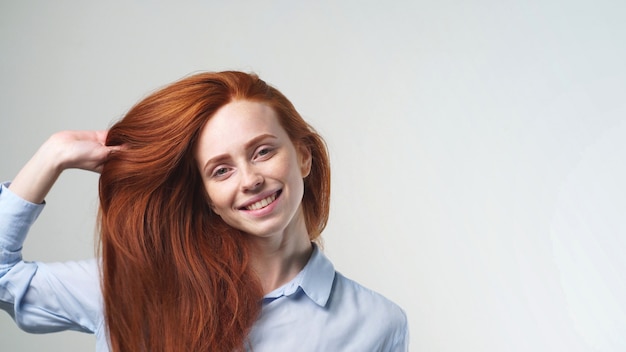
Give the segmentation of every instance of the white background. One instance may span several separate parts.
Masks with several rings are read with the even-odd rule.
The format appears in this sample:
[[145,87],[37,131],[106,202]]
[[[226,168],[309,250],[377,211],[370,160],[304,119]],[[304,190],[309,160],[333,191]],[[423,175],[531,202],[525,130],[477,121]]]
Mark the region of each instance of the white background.
[[[159,87],[196,71],[234,69],[255,72],[282,91],[329,142],[333,167],[332,218],[324,234],[327,252],[341,272],[393,299],[407,311],[411,330],[411,351],[626,351],[626,185],[626,24],[626,3],[621,0],[349,1],[60,1],[0,0],[0,179],[9,181],[49,134],[62,129],[104,129],[124,114],[137,100]],[[48,205],[25,245],[25,259],[51,261],[92,257],[98,175],[72,170],[64,174],[47,199]],[[6,313],[0,314],[0,351],[93,351],[94,337],[71,332],[40,337],[19,331]]]

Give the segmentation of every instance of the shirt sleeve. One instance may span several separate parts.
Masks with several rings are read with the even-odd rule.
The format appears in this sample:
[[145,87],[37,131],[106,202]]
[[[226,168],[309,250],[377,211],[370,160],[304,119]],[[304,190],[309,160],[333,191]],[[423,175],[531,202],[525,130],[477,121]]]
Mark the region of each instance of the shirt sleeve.
[[0,184],[0,307],[12,316],[20,328],[29,332],[42,333],[65,330],[73,330],[93,333],[102,326],[102,308],[98,269],[96,260],[60,263],[51,263],[27,262],[22,259],[22,245],[31,226],[42,211],[44,204],[34,204],[22,199],[8,189],[8,184]]

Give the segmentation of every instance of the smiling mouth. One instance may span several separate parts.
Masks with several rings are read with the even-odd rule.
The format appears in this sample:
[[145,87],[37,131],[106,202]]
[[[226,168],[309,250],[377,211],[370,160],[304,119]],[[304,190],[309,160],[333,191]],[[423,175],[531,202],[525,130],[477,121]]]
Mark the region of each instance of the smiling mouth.
[[275,201],[278,196],[280,195],[281,191],[279,191],[263,199],[245,207],[244,208],[244,209],[249,210],[258,210],[266,207],[270,204]]

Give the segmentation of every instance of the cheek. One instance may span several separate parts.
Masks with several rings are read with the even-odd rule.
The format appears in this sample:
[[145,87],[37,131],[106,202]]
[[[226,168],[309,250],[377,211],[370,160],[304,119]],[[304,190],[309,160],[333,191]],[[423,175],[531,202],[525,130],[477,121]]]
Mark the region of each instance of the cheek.
[[[285,166],[282,171],[285,178],[288,179],[294,193],[294,195],[304,192],[304,182],[300,166],[297,159],[293,158],[290,163],[284,164]],[[298,198],[302,198],[299,195]]]
[[220,187],[220,185],[209,185],[205,183],[204,188],[205,186],[205,191],[208,197],[209,204],[212,210],[217,214],[221,216],[221,211],[227,206],[228,200],[226,196],[228,192],[225,192],[224,187]]

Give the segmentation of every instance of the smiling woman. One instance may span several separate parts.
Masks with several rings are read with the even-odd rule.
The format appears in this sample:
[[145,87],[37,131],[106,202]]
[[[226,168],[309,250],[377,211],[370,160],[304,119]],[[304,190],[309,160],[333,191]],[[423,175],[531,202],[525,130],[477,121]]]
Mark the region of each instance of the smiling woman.
[[296,148],[280,124],[272,109],[263,103],[239,100],[230,103],[219,109],[202,130],[197,145],[196,157],[200,165],[206,165],[203,180],[213,210],[229,225],[250,234],[272,239],[271,244],[265,240],[257,245],[275,247],[300,242],[299,248],[309,248],[309,239],[301,206],[304,190],[303,180],[310,172],[311,154],[306,147]]
[[[62,132],[52,136],[18,174],[12,183],[0,187],[0,298],[3,306],[25,330],[40,332],[73,329],[97,334],[98,351],[286,351],[407,351],[408,341],[407,316],[396,304],[337,273],[316,243],[328,220],[330,189],[329,159],[323,140],[301,117],[284,95],[254,75],[233,71],[192,75],[161,89],[135,106],[107,132]],[[22,262],[20,250],[28,229],[43,207],[43,199],[61,172],[72,167],[100,172],[100,204],[101,260],[51,265]]]

